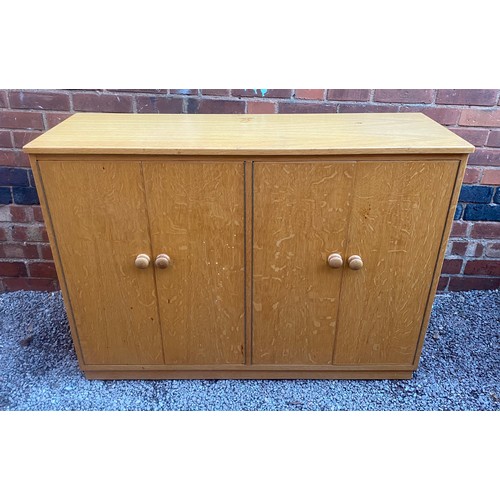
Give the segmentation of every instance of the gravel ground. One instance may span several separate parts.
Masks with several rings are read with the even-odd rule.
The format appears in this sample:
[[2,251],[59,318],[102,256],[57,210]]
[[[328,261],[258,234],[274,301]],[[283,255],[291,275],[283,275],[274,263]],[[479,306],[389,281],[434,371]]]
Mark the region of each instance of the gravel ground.
[[79,370],[60,293],[28,292],[7,293],[0,295],[0,409],[5,410],[500,410],[500,291],[471,291],[437,296],[434,306],[419,368],[412,380],[352,381],[295,380],[143,381],[87,381]]

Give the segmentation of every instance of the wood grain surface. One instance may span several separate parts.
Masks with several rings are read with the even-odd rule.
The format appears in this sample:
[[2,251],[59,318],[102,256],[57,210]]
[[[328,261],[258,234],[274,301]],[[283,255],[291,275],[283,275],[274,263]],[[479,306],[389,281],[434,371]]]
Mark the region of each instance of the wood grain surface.
[[417,347],[414,358],[414,366],[417,370],[424,341],[437,289],[446,252],[448,239],[450,234],[460,194],[462,184],[466,169],[468,159],[468,155],[462,155],[457,158],[459,165],[448,212],[445,227],[441,239],[438,257],[435,264],[435,269],[425,310],[421,328]]
[[381,162],[359,161],[355,168],[355,179],[346,255],[361,255],[364,265],[362,269],[354,271],[347,269],[343,276],[334,362],[341,364],[392,363],[413,363],[423,317],[445,226],[459,163],[455,161],[421,162],[417,161]]
[[340,286],[343,269],[331,269],[326,259],[334,251],[344,256],[353,182],[353,162],[274,163],[270,162],[256,162],[254,168],[254,225],[253,266],[254,289],[253,302],[253,363],[302,364],[331,364],[339,303]]
[[206,114],[156,114],[94,113],[77,113],[26,145],[23,149],[29,153],[125,154],[216,155],[254,155],[263,154],[272,155],[351,154],[444,153],[470,153],[475,148],[460,137],[421,113],[378,113],[236,115]]
[[244,201],[244,162],[196,162],[156,161],[142,163],[147,195],[153,256],[163,253],[170,255],[171,263],[166,269],[155,269],[166,364],[243,363],[245,338]]
[[74,314],[69,296],[68,288],[63,270],[55,233],[50,212],[48,206],[45,190],[42,180],[38,161],[36,155],[29,155],[29,158],[36,187],[40,202],[40,206],[43,214],[43,219],[46,227],[58,279],[60,286],[71,334],[75,349],[80,369],[83,369],[85,362],[81,347],[80,340],[78,336]]
[[133,264],[138,254],[151,252],[140,162],[110,162],[103,160],[95,162],[70,162],[40,161],[39,165],[66,283],[85,363],[94,364],[164,364],[157,304],[152,267],[140,270]]

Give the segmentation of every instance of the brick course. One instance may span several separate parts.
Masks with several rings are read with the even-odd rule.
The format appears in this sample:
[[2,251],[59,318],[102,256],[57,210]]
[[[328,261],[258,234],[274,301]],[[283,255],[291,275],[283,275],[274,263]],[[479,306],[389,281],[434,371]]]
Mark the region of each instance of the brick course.
[[431,103],[435,92],[434,90],[416,89],[401,89],[397,90],[393,89],[385,89],[381,90],[375,90],[374,97],[374,101],[390,103]]
[[295,92],[295,98],[298,99],[323,100],[325,95],[325,90],[323,89],[297,89]]
[[75,93],[73,96],[74,111],[112,112],[133,112],[133,98],[132,96],[113,94],[89,93]]
[[137,113],[183,113],[183,99],[174,97],[153,95],[153,96],[136,96],[137,108]]
[[271,114],[276,113],[276,103],[269,101],[263,102],[265,101],[253,101],[247,103],[247,113],[252,114]]
[[13,109],[36,109],[45,110],[70,111],[70,96],[67,94],[59,92],[15,91],[8,92],[9,97],[10,107]]
[[360,102],[368,101],[370,97],[371,91],[367,89],[330,89],[327,93],[327,100],[350,101]]
[[498,91],[493,89],[474,89],[470,90],[462,89],[443,89],[437,91],[436,103],[441,104],[450,104],[473,105],[492,106],[496,104],[498,97]]
[[76,112],[199,113],[310,113],[421,112],[440,123],[476,146],[476,152],[471,155],[451,232],[450,240],[438,288],[443,291],[496,288],[500,285],[500,90],[496,89],[186,89],[107,89],[85,90],[32,90],[12,89],[0,91],[0,290],[11,291],[22,289],[53,290],[58,288],[53,260],[28,159],[21,149],[26,143]]

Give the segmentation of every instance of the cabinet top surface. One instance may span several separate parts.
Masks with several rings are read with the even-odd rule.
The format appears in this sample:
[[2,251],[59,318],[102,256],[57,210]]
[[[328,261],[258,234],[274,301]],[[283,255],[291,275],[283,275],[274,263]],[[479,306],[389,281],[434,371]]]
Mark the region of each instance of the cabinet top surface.
[[23,147],[28,154],[151,154],[184,155],[283,155],[413,153],[471,153],[475,148],[460,137],[421,113],[286,114],[264,115],[219,115],[159,114],[77,113]]

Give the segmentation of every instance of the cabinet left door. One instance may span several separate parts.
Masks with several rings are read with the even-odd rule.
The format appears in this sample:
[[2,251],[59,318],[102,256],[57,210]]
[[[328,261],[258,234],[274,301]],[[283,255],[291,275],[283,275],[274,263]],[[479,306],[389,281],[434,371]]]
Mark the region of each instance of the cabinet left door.
[[143,269],[135,267],[135,257],[141,253],[152,255],[141,162],[132,161],[109,161],[104,159],[79,161],[39,161],[41,181],[54,234],[51,242],[60,258],[63,276],[58,276],[66,285],[70,304],[66,304],[73,314],[84,365],[131,365],[164,364],[153,265]]

